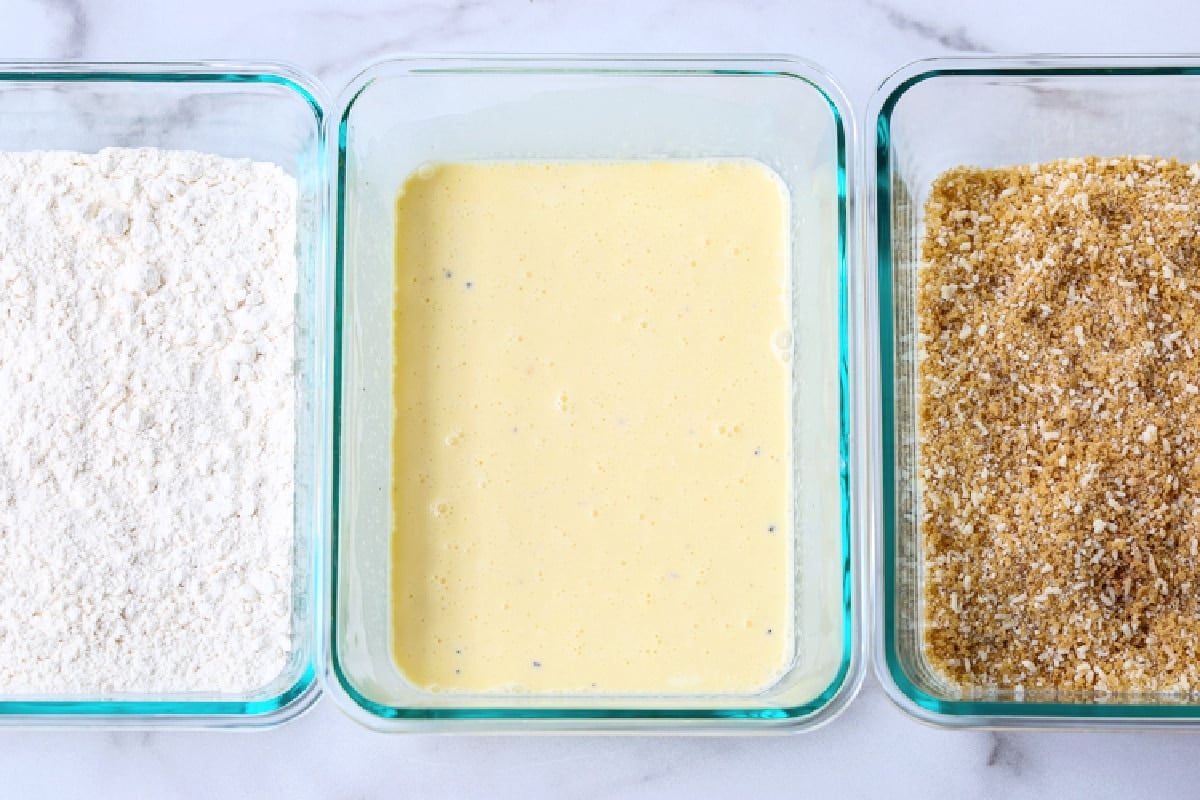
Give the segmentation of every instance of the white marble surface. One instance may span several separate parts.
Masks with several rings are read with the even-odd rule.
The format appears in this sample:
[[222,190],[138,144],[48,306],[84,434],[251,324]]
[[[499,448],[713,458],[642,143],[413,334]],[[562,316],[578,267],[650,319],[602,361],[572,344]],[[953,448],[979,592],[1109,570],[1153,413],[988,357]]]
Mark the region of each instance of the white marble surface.
[[[109,733],[0,731],[0,798],[117,797],[457,798],[474,796],[536,798],[766,796],[938,798],[1030,796],[1107,797],[1194,794],[1200,780],[1194,737],[1151,734],[958,733],[934,730],[910,721],[890,705],[872,678],[845,714],[813,734],[784,738],[462,737],[383,736],[360,729],[326,701],[297,722],[274,731],[247,733]],[[1017,4],[955,0],[832,0],[808,3],[779,0],[611,0],[604,2],[525,0],[208,0],[174,3],[139,0],[0,0],[0,58],[127,60],[210,58],[287,60],[313,73],[334,90],[371,58],[398,51],[659,51],[790,52],[818,61],[836,75],[860,113],[874,87],[892,70],[912,59],[955,51],[1161,53],[1196,49],[1200,8],[1187,0],[1149,0],[1113,6],[1094,0],[1046,0],[1017,12]]]

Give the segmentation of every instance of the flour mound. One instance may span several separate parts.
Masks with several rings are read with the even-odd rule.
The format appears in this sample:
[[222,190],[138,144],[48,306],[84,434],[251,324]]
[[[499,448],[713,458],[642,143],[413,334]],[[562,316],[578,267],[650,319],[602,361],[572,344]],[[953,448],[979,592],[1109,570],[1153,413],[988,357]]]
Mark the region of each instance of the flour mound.
[[244,692],[267,685],[282,672],[291,652],[293,535],[295,182],[277,166],[196,153],[142,149],[109,149],[93,155],[64,152],[0,153],[0,552],[0,694],[12,695],[179,692]]

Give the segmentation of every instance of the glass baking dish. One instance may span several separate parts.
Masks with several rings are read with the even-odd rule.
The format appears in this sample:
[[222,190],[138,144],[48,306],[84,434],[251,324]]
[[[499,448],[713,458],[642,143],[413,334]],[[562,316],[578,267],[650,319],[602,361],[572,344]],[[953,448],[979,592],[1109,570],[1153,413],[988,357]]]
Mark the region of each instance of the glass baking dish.
[[1192,58],[1083,57],[983,58],[921,60],[895,73],[876,93],[867,117],[876,138],[869,148],[868,229],[873,237],[875,264],[867,263],[868,279],[877,278],[878,356],[882,429],[871,450],[882,463],[881,510],[878,545],[875,668],[888,693],[903,709],[919,719],[947,726],[1165,727],[1194,726],[1200,717],[1197,698],[1164,693],[1025,692],[1021,698],[1012,690],[966,692],[952,687],[934,672],[924,652],[921,493],[916,477],[922,460],[916,434],[916,279],[925,205],[933,181],[943,170],[962,165],[993,167],[1080,156],[1155,155],[1190,162],[1200,160],[1200,142],[1191,134],[1200,120],[1200,61]]
[[[345,710],[369,727],[390,731],[779,731],[807,729],[827,720],[849,701],[861,678],[858,514],[853,502],[851,399],[858,376],[857,342],[852,335],[856,296],[851,281],[857,229],[853,204],[853,126],[846,101],[827,76],[807,64],[775,58],[631,57],[583,59],[547,57],[415,58],[380,62],[357,77],[345,91],[336,113],[336,276],[332,543],[325,686]],[[392,660],[389,645],[389,582],[395,199],[404,179],[428,162],[495,160],[611,160],[729,157],[756,159],[776,171],[791,193],[792,403],[796,648],[789,672],[766,691],[745,695],[635,695],[463,694],[422,690],[408,683]]]
[[314,664],[317,565],[320,553],[320,496],[324,437],[320,421],[324,401],[322,352],[327,204],[321,103],[311,80],[286,66],[205,62],[160,64],[50,64],[0,63],[0,151],[60,149],[89,152],[112,146],[182,149],[274,162],[298,181],[295,416],[296,420],[294,531],[293,644],[289,663],[270,684],[245,694],[205,693],[74,696],[0,696],[0,725],[233,727],[274,725],[288,720],[310,706],[318,694]]

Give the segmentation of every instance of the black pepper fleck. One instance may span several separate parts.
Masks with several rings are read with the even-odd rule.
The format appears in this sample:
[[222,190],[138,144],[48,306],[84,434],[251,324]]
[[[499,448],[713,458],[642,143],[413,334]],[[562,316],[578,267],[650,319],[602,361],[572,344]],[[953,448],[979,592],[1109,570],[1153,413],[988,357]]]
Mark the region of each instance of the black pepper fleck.
[[535,668],[540,668],[542,665],[540,661],[533,661],[531,665]]
[[769,525],[768,525],[767,529],[769,533],[774,533],[776,530],[776,526],[773,524]]
[[767,628],[766,630],[766,634],[768,635],[772,635],[773,633],[773,629],[771,628]]
[[473,282],[469,281],[467,281],[465,285],[468,289],[472,288],[473,286]]
[[757,456],[761,455],[761,449],[760,447],[756,447],[753,452],[753,455]]
[[448,279],[452,278],[453,274],[450,270],[446,270],[445,272],[444,270],[444,276],[447,280]]

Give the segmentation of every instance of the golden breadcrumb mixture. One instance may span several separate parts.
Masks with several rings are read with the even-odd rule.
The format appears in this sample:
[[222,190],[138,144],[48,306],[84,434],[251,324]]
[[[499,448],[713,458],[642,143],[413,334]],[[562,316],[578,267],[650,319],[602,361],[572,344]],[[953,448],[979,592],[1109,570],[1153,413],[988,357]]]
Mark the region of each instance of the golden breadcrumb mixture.
[[954,684],[967,689],[1200,692],[1200,165],[1146,157],[1073,159],[1001,169],[956,168],[937,178],[928,201],[918,286],[919,458],[925,587],[925,648],[931,665]]

